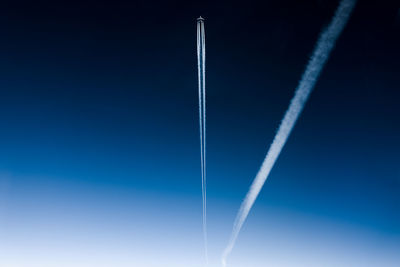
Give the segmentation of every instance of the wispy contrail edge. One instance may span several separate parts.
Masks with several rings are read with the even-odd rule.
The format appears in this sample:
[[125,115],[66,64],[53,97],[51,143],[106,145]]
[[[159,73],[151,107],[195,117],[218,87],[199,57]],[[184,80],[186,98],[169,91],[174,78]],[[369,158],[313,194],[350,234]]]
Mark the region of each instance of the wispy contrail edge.
[[269,149],[260,169],[255,178],[240,208],[234,223],[233,230],[229,242],[222,255],[222,265],[226,267],[226,259],[231,252],[244,222],[247,218],[248,214],[263,186],[271,170],[295,124],[326,62],[329,57],[330,53],[334,47],[337,39],[344,28],[348,20],[357,0],[342,0],[336,11],[330,24],[320,35],[313,53],[308,63],[286,113],[280,125],[277,133]]

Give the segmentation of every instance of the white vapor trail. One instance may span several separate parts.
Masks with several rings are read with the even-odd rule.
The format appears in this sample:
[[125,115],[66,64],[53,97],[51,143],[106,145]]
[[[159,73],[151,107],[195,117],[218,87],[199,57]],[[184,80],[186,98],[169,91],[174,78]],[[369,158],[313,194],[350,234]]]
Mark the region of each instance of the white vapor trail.
[[296,122],[303,109],[306,102],[324,66],[328,59],[331,52],[334,47],[336,42],[347,22],[355,5],[356,0],[342,0],[336,11],[332,20],[328,27],[322,31],[317,42],[313,53],[308,63],[293,97],[276,134],[259,171],[256,176],[237,214],[229,242],[222,255],[222,265],[226,267],[226,259],[231,252],[234,246],[239,233],[247,217],[269,174],[284,145],[286,142]]
[[197,20],[197,48],[198,70],[198,81],[199,103],[199,111],[200,133],[201,160],[202,193],[202,217],[203,231],[205,251],[205,255],[206,265],[208,262],[207,233],[207,224],[206,215],[207,209],[206,186],[206,103],[205,80],[205,38],[204,19],[200,17]]

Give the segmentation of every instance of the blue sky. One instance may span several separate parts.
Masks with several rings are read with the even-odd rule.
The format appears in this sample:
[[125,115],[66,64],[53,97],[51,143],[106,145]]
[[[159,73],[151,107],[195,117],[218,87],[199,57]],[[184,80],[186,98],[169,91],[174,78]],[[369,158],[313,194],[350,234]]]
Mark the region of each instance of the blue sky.
[[[3,42],[0,49],[0,266],[15,267],[86,266],[134,266],[157,267],[203,266],[203,248],[201,226],[201,190],[196,59],[196,17],[201,13],[206,19],[207,65],[207,131],[208,213],[210,266],[218,266],[222,250],[227,244],[237,210],[258,170],[292,95],[321,28],[328,23],[337,2],[273,3],[266,8],[262,3],[250,1],[246,4],[183,4],[181,13],[168,4],[145,3],[119,4],[62,3],[19,7],[9,4],[1,12]],[[399,263],[400,227],[399,107],[397,102],[399,80],[395,67],[398,61],[399,27],[395,5],[390,3],[377,7],[365,2],[359,4],[338,42],[308,103],[252,210],[229,260],[229,266],[395,266]],[[312,12],[313,17],[298,11]],[[377,20],[368,20],[373,13]]]

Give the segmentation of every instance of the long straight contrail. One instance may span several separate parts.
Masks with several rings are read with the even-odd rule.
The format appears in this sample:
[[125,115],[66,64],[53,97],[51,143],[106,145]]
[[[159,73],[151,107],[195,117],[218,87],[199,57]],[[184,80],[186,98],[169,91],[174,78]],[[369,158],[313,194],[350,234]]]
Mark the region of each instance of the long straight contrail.
[[205,80],[205,37],[204,20],[201,16],[197,20],[197,48],[198,70],[198,81],[199,103],[199,112],[200,134],[201,160],[202,193],[202,217],[203,231],[205,251],[205,256],[206,264],[208,261],[207,234],[207,222],[206,218],[207,210],[206,185],[206,103]]
[[271,170],[295,124],[304,107],[305,104],[324,66],[328,59],[331,52],[335,45],[337,39],[340,35],[346,24],[356,3],[356,0],[342,0],[336,11],[334,16],[327,28],[323,30],[317,42],[313,53],[308,63],[286,113],[280,125],[277,133],[269,149],[260,169],[255,178],[240,208],[234,223],[233,229],[230,240],[222,255],[222,264],[226,267],[226,259],[231,252],[235,243],[239,233],[247,216],[266,180]]

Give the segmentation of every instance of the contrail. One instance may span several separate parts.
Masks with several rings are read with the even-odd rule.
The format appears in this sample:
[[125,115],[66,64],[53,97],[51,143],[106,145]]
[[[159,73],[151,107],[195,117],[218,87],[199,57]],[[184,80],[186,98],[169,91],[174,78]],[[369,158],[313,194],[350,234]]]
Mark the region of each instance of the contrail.
[[277,133],[269,149],[260,169],[255,178],[244,200],[241,205],[234,223],[233,230],[231,234],[230,240],[222,255],[222,265],[226,267],[226,259],[231,252],[235,243],[239,233],[247,216],[266,180],[287,139],[291,132],[322,70],[329,57],[330,54],[335,45],[337,39],[340,35],[346,24],[356,3],[356,0],[342,0],[336,11],[332,20],[326,29],[323,30],[317,42],[313,53],[307,65],[287,111],[280,125]]
[[197,48],[198,70],[198,80],[199,102],[199,111],[200,133],[201,160],[202,193],[202,215],[203,231],[205,251],[205,255],[206,265],[208,262],[207,234],[207,222],[206,218],[207,210],[206,185],[206,103],[205,80],[205,37],[204,20],[201,16],[197,20]]

